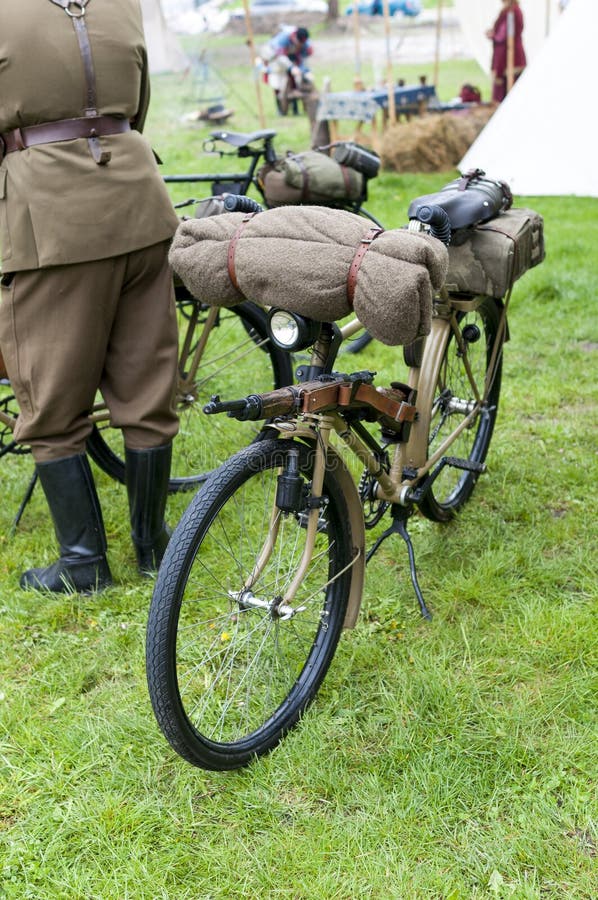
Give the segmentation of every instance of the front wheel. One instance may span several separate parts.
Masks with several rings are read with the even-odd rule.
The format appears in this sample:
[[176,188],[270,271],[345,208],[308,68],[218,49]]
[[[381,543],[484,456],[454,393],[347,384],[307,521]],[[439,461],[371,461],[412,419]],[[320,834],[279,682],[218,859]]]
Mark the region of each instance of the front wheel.
[[[221,466],[194,498],[172,536],[158,576],[149,613],[146,650],[148,686],[158,724],[173,748],[190,763],[209,769],[224,770],[240,767],[272,749],[296,722],[314,698],[335,653],[346,612],[353,556],[347,509],[338,477],[332,467],[326,471],[319,509],[282,512],[276,505],[278,475],[286,468],[290,450],[297,456],[304,497],[309,495],[315,452],[309,445],[286,440],[268,440],[242,450]],[[308,534],[307,523],[310,514],[318,519],[315,540],[304,571],[299,569]],[[288,587],[300,571],[299,586],[292,599],[285,599]]]
[[475,415],[446,451],[445,455],[472,465],[472,470],[445,464],[420,504],[421,511],[428,518],[438,522],[448,522],[469,498],[474,488],[479,474],[474,468],[486,459],[497,415],[501,384],[502,346],[498,348],[494,370],[490,372],[493,350],[499,327],[500,310],[496,301],[486,296],[475,311],[458,313],[437,369],[432,376],[435,384],[428,436],[428,458],[433,455],[471,412]]

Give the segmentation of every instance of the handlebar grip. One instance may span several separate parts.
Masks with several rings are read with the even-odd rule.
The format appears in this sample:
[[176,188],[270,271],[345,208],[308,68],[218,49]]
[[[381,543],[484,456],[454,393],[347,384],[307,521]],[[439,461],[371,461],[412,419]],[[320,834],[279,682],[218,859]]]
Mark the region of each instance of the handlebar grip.
[[230,212],[257,213],[263,211],[263,207],[256,201],[244,195],[226,194],[224,197],[224,207],[225,211]]
[[450,219],[447,213],[441,206],[432,204],[421,206],[417,212],[415,218],[430,227],[430,234],[448,245],[451,238],[451,228]]

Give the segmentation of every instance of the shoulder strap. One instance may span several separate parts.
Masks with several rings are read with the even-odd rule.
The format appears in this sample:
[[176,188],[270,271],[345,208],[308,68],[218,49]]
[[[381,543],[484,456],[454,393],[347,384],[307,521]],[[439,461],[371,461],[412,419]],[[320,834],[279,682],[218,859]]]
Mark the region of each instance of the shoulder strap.
[[[85,75],[86,91],[83,112],[85,117],[98,116],[97,103],[96,78],[90,41],[85,19],[86,8],[90,0],[49,0],[63,9],[72,22],[77,38]],[[87,138],[91,154],[98,165],[104,165],[108,163],[111,157],[110,152],[104,151],[97,135]]]

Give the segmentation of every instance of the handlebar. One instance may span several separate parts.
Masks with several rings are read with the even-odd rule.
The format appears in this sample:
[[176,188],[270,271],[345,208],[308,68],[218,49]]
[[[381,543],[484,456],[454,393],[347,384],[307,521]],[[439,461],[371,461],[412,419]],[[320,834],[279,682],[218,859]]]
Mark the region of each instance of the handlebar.
[[441,206],[430,204],[420,206],[414,218],[419,222],[428,226],[432,236],[440,240],[447,245],[451,242],[451,226],[450,219],[447,213]]
[[256,201],[244,195],[228,194],[223,195],[224,200],[223,205],[226,212],[258,213],[263,211],[263,207]]

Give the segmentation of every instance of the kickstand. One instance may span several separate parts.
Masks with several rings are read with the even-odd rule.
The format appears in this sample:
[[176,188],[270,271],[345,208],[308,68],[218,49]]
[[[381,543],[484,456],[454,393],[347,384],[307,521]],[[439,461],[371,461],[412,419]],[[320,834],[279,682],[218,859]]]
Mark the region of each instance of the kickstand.
[[37,469],[35,470],[31,478],[22,501],[20,505],[16,516],[11,526],[10,535],[13,536],[18,526],[27,505],[31,498],[38,479]]
[[408,533],[406,523],[413,510],[394,503],[391,508],[392,522],[388,529],[382,533],[366,556],[366,565],[380,547],[384,540],[393,534],[398,533],[407,545],[411,581],[413,586],[422,616],[428,620],[432,620],[432,615],[426,604],[418,581],[414,551],[411,539]]

